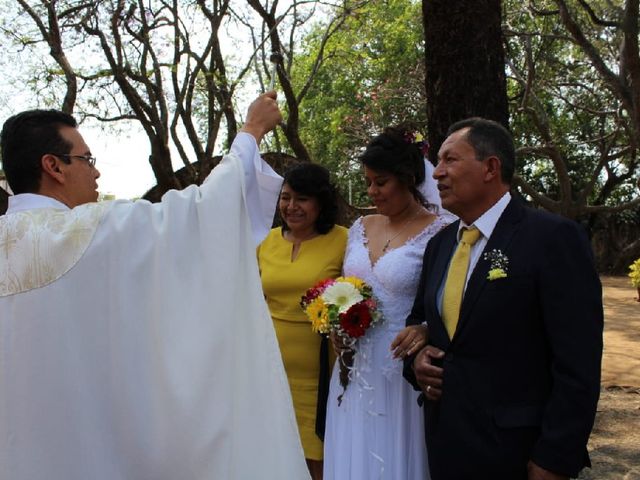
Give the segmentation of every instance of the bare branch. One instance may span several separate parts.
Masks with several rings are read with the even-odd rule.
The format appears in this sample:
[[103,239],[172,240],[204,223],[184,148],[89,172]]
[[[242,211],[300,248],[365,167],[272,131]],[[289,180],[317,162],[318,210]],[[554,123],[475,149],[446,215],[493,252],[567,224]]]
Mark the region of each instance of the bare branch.
[[139,120],[135,115],[124,115],[112,116],[108,117],[93,113],[83,113],[83,118],[92,118],[105,123],[112,123],[119,122],[125,120]]
[[595,47],[587,38],[578,24],[571,14],[564,0],[555,0],[559,7],[559,13],[560,19],[565,27],[572,36],[575,43],[582,49],[608,86],[623,102],[628,111],[634,112],[633,103],[628,90],[618,76],[612,72]]
[[324,33],[318,49],[318,53],[312,67],[310,75],[298,94],[298,101],[300,104],[308,92],[317,73],[325,60],[325,49],[329,40],[344,24],[350,15],[356,10],[370,2],[367,1],[363,1],[354,5],[350,8],[345,9],[338,15],[331,20]]
[[524,193],[532,198],[538,204],[547,210],[553,212],[559,213],[561,209],[560,206],[560,202],[555,201],[544,195],[540,193],[525,181],[522,177],[518,175],[514,175],[513,181],[513,185],[520,188]]
[[592,8],[587,2],[586,0],[577,0],[579,4],[583,7],[588,14],[590,18],[593,23],[600,26],[611,27],[619,27],[622,25],[618,22],[604,20],[599,18]]
[[619,204],[614,206],[598,205],[590,205],[584,206],[582,210],[586,213],[614,213],[632,209],[636,208],[640,206],[640,196],[631,201]]
[[[529,88],[525,97],[526,101],[530,98],[535,107],[529,107],[523,104],[520,109],[531,117],[538,131],[544,142],[544,146],[545,152],[552,161],[557,175],[560,188],[561,201],[566,202],[570,202],[572,197],[571,190],[571,182],[565,159],[563,155],[557,147],[552,137],[548,118],[544,109],[535,95],[533,91]],[[522,74],[513,62],[509,58],[505,58],[507,63],[516,76],[516,78],[522,86],[526,89],[532,85],[530,81],[524,78]]]
[[61,68],[65,76],[66,92],[61,108],[62,111],[69,113],[73,112],[77,97],[77,92],[78,88],[76,75],[63,49],[61,34],[54,2],[46,2],[48,26],[46,26],[40,17],[25,0],[18,0],[18,2],[31,18],[33,20],[50,49],[50,53],[52,57]]

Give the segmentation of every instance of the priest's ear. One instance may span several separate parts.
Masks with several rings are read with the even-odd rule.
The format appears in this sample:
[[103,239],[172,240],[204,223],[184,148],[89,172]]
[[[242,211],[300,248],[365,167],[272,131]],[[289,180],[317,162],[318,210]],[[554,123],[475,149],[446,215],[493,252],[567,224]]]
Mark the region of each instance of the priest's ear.
[[58,156],[51,154],[46,154],[42,156],[41,163],[43,177],[41,181],[49,181],[57,183],[64,184],[64,171],[66,164]]

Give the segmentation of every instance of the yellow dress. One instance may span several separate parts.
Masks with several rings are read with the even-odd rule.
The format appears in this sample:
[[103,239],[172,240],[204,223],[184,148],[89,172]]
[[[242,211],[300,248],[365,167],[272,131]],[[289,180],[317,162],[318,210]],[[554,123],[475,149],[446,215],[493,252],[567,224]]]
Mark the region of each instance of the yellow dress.
[[315,432],[318,391],[318,382],[320,370],[320,348],[321,336],[312,331],[310,322],[300,307],[300,300],[306,290],[322,279],[340,277],[347,239],[347,228],[335,226],[330,232],[302,242],[296,258],[291,260],[293,244],[283,238],[281,227],[274,228],[258,248],[258,257],[264,294],[272,316],[290,387],[299,430],[306,458],[316,460],[323,459],[323,443]]

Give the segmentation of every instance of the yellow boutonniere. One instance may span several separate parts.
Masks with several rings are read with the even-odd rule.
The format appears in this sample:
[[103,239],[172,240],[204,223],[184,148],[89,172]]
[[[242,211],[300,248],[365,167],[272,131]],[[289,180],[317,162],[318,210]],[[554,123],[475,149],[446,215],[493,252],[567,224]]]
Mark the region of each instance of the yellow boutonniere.
[[483,258],[490,262],[490,267],[487,278],[490,281],[492,281],[507,277],[507,269],[509,261],[507,256],[499,250],[495,249],[491,251],[484,253]]
[[491,269],[488,273],[488,280],[492,281],[495,280],[502,278],[506,278],[507,276],[506,272],[503,269],[499,268],[494,268],[496,269]]

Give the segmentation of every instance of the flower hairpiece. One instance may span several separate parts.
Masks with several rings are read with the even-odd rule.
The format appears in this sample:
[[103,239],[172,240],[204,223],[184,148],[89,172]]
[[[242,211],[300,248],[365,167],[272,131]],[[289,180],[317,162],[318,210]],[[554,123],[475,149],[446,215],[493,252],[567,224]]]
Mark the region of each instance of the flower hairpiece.
[[493,251],[487,252],[483,255],[484,260],[490,261],[490,268],[488,274],[487,279],[491,281],[507,277],[507,269],[509,261],[507,256],[498,249],[494,249]]
[[427,155],[429,146],[423,135],[418,131],[407,131],[404,135],[404,141],[409,144],[413,144],[417,146],[425,156]]

